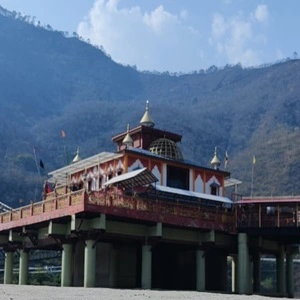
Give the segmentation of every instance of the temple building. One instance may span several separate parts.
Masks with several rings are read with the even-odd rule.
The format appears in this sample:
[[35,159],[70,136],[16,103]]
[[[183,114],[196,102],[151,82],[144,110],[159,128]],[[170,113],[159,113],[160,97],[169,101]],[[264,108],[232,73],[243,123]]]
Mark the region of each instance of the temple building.
[[[131,172],[136,170],[145,168],[152,173],[155,178],[155,184],[156,192],[176,193],[188,195],[192,191],[194,198],[203,199],[200,201],[206,201],[213,200],[229,203],[230,199],[224,197],[225,189],[225,180],[230,177],[230,172],[219,170],[220,162],[218,158],[216,148],[211,164],[212,168],[207,168],[185,159],[178,144],[181,142],[182,137],[178,134],[155,128],[153,120],[150,114],[148,100],[146,106],[146,110],[140,122],[139,126],[130,129],[128,124],[126,131],[113,137],[112,140],[117,146],[117,153],[112,153],[102,152],[89,158],[80,160],[78,149],[72,164],[49,173],[51,177],[49,181],[54,182],[59,185],[67,185],[79,188],[85,186],[88,191],[97,191],[109,185],[112,178],[114,183],[131,176]],[[117,179],[114,178],[122,174],[128,174]]]
[[205,167],[186,158],[180,149],[181,135],[156,128],[150,112],[148,100],[145,112],[137,127],[128,126],[124,132],[116,135],[111,139],[116,145],[116,152],[102,152],[82,159],[79,147],[72,163],[49,173],[41,201],[12,210],[6,207],[6,211],[0,214],[0,247],[5,255],[4,284],[13,283],[14,259],[18,253],[19,265],[18,284],[28,284],[28,279],[30,260],[36,250],[55,251],[61,253],[61,286],[162,289],[231,292],[243,294],[261,293],[261,255],[266,253],[274,256],[277,267],[276,295],[293,297],[293,257],[297,253],[300,242],[300,198],[292,197],[285,199],[242,198],[238,202],[226,196],[225,189],[232,185],[236,187],[242,182],[231,178],[228,170],[222,170],[217,147],[212,152],[210,167]]

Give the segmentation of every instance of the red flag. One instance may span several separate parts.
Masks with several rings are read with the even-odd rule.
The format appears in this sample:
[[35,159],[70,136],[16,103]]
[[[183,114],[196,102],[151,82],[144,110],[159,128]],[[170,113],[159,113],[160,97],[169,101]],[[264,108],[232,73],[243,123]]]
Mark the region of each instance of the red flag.
[[61,130],[61,135],[63,139],[64,137],[65,139],[66,135],[64,130]]

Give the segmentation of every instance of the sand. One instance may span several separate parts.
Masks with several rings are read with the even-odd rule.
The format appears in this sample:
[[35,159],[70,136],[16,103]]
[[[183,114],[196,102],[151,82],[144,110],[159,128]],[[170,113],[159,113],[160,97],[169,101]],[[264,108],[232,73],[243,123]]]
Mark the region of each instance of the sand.
[[188,291],[160,291],[138,290],[129,290],[100,288],[91,288],[71,287],[67,288],[43,286],[30,286],[8,285],[0,285],[0,300],[60,300],[64,299],[81,300],[103,299],[108,300],[127,300],[131,299],[136,300],[142,299],[159,300],[197,300],[249,300],[265,300],[274,299],[276,298],[254,295],[249,296],[243,295],[224,294],[212,293],[208,293]]

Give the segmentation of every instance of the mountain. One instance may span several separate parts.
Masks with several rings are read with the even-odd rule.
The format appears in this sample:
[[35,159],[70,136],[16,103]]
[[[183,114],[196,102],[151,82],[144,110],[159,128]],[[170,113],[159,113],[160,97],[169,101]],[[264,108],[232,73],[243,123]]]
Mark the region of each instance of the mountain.
[[[288,60],[257,68],[244,69],[239,65],[218,68],[214,66],[188,74],[179,74],[139,72],[134,67],[117,64],[101,48],[90,45],[75,34],[71,35],[64,32],[53,31],[49,25],[45,28],[38,23],[34,25],[31,18],[0,8],[0,119],[0,165],[1,169],[0,182],[1,201],[14,206],[26,202],[40,200],[42,181],[47,172],[65,165],[75,154],[78,145],[83,158],[101,151],[115,151],[110,137],[125,130],[128,122],[132,128],[137,125],[144,112],[146,98],[150,100],[151,114],[158,128],[176,132],[183,135],[181,147],[185,158],[208,166],[213,155],[214,147],[218,146],[218,157],[224,161],[226,150],[229,156],[228,170],[232,173],[232,177],[243,181],[238,193],[249,195],[253,168],[253,195],[283,195],[300,194],[300,84],[300,60]],[[40,158],[45,166],[45,170],[39,167]],[[67,137],[61,138],[61,130],[65,131]],[[252,164],[253,154],[256,158],[256,165]]]

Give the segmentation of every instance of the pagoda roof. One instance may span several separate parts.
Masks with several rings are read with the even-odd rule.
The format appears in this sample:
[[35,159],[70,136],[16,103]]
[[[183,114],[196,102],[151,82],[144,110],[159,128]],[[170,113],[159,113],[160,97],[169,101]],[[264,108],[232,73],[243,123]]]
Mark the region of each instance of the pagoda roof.
[[[142,125],[140,125],[130,130],[129,129],[129,133],[132,137],[135,134],[140,132],[146,134],[151,134],[157,136],[157,138],[166,138],[170,139],[175,142],[181,142],[182,136],[178,134],[162,130],[155,128]],[[117,135],[112,138],[113,143],[114,142],[122,141],[127,133],[127,132],[123,132],[123,133]]]

